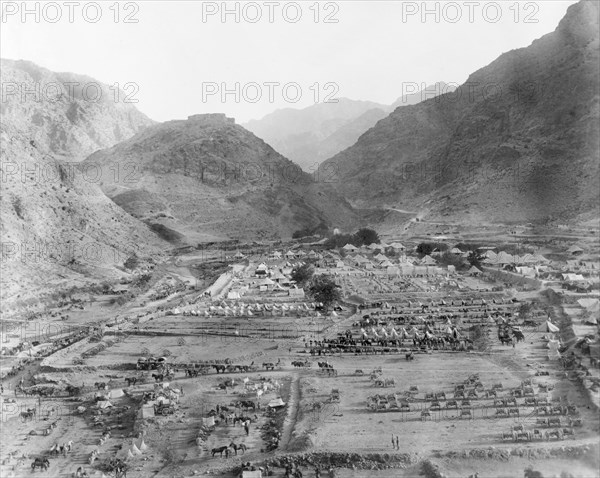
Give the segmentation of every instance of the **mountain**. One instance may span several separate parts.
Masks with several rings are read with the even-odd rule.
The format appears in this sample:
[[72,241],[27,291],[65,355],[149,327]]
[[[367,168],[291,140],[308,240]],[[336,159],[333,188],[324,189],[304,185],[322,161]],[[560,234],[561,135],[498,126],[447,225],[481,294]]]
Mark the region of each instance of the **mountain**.
[[[279,154],[263,141],[222,114],[193,115],[186,120],[175,120],[151,126],[133,137],[110,148],[96,152],[86,159],[81,166],[95,168],[103,172],[98,184],[108,196],[130,213],[176,241],[193,243],[224,238],[269,238],[290,237],[294,231],[328,226],[345,227],[356,222],[356,216],[349,205],[326,184],[330,177],[323,170],[312,176],[303,172],[296,165]],[[129,171],[119,179],[112,171]]]
[[83,174],[77,170],[78,163],[70,163],[56,159],[32,144],[29,136],[9,123],[2,121],[0,137],[2,145],[0,156],[2,167],[2,190],[0,198],[0,232],[2,237],[1,290],[5,313],[15,303],[35,305],[43,292],[51,293],[92,280],[117,279],[127,274],[121,269],[124,262],[133,252],[142,257],[156,254],[165,244],[147,226],[129,215],[103,194],[94,179],[95,173]]
[[[328,153],[322,151],[322,145],[328,151],[338,152],[354,143],[360,134],[375,124],[377,120],[384,116],[380,111],[389,111],[389,106],[367,101],[356,101],[341,97],[336,103],[319,103],[303,109],[288,108],[277,110],[258,120],[252,120],[242,126],[264,140],[276,150],[299,165],[303,170],[312,171],[316,164],[328,158]],[[353,126],[349,125],[370,110],[370,113]],[[348,128],[335,137],[329,138],[342,128]],[[360,124],[359,135],[355,132]],[[336,140],[341,141],[338,147]]]
[[29,62],[2,60],[1,80],[3,87],[3,101],[1,105],[0,161],[2,168],[2,190],[0,196],[1,233],[3,246],[1,268],[1,297],[5,310],[38,304],[43,293],[52,294],[62,289],[90,281],[119,278],[127,273],[121,268],[125,260],[134,252],[142,256],[155,256],[168,244],[105,196],[96,183],[97,171],[79,169],[79,158],[100,147],[109,146],[152,123],[131,105],[114,103],[92,103],[79,96],[76,90],[71,97],[65,93],[50,102],[50,89],[66,87],[65,82],[71,81],[83,84],[101,84],[90,78],[76,75],[52,73]]
[[129,102],[135,100],[135,84],[127,85],[126,91],[99,82],[87,76],[70,73],[56,73],[26,61],[17,61],[2,59],[0,63],[1,71],[0,76],[3,87],[3,98],[0,104],[0,114],[5,121],[13,125],[26,134],[42,150],[55,156],[65,157],[71,160],[80,160],[97,150],[112,146],[118,142],[128,138],[154,123]]
[[535,41],[528,47],[505,53],[489,65],[473,73],[457,91],[410,106],[399,108],[362,135],[356,144],[328,160],[324,166],[336,171],[335,187],[355,206],[366,208],[387,207],[415,211],[427,219],[443,218],[475,224],[482,221],[545,221],[555,218],[575,220],[598,212],[599,192],[599,77],[598,3],[582,1],[571,6],[555,31]]
[[365,101],[358,101],[342,98],[336,103],[321,103],[302,109],[289,108],[278,110],[259,120],[252,120],[242,125],[264,140],[279,152],[299,165],[304,171],[313,172],[327,159],[353,145],[360,136],[398,107],[411,105],[446,92],[452,92],[455,88],[441,82],[426,87],[421,91],[401,96],[391,106]]

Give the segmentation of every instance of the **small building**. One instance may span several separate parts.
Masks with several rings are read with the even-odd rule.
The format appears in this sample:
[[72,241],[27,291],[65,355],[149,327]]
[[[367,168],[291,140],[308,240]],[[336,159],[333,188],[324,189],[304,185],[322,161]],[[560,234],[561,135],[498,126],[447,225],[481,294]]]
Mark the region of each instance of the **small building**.
[[354,245],[350,244],[346,244],[342,249],[347,252],[356,252],[359,250]]

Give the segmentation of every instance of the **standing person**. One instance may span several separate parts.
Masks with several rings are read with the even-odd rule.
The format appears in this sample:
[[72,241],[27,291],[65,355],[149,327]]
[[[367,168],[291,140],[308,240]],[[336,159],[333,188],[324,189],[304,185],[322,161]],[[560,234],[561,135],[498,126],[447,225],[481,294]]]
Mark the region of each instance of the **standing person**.
[[395,439],[396,449],[399,450],[399,436],[397,435]]
[[248,422],[245,422],[244,427],[247,437],[249,434],[249,426]]
[[392,447],[395,448],[395,443],[394,436],[393,433],[391,437]]

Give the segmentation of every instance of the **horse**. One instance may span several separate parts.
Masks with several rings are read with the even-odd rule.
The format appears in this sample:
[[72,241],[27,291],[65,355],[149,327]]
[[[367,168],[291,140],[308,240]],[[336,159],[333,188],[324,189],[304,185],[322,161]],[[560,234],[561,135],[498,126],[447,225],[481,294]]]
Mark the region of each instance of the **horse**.
[[245,452],[247,448],[248,447],[244,444],[243,443],[238,445],[233,442],[231,442],[229,446],[230,447],[235,451],[235,455],[237,456],[237,451],[240,450],[242,451],[242,454],[245,454]]
[[241,400],[235,403],[235,407],[250,409],[254,410],[256,409],[256,405],[253,401],[247,400]]
[[69,396],[76,396],[80,395],[82,388],[83,387],[78,387],[70,385],[69,384],[66,388],[66,390]]
[[35,459],[31,466],[32,471],[34,471],[38,467],[42,468],[42,470],[46,471],[50,465],[48,458],[35,458]]
[[20,413],[20,415],[23,420],[23,421],[27,421],[29,419],[33,420],[33,418],[35,415],[35,409],[28,409],[27,411],[23,412]]
[[226,370],[226,365],[218,364],[213,364],[212,366],[216,371],[217,374],[222,372],[223,374]]
[[125,379],[126,382],[128,387],[132,385],[135,385],[138,379],[136,378],[138,377],[129,377]]
[[162,374],[152,374],[152,376],[155,380],[155,382],[163,382],[164,379],[164,375]]
[[218,448],[214,448],[211,450],[212,456],[213,458],[217,452],[218,453],[219,453],[222,458],[224,451],[227,459],[229,455],[229,447],[227,446],[222,446]]

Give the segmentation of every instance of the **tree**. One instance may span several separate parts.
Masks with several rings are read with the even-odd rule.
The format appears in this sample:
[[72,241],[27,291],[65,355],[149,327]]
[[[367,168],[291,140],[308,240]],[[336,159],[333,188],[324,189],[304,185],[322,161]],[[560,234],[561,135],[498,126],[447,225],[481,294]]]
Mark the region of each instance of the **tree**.
[[519,314],[519,319],[524,320],[525,320],[531,317],[533,311],[533,307],[532,303],[528,302],[525,302],[520,305],[518,312]]
[[524,477],[527,478],[544,478],[541,472],[534,470],[533,470],[532,466],[530,466],[524,470]]
[[356,241],[360,245],[369,245],[375,243],[380,243],[380,239],[376,231],[372,229],[368,228],[361,228],[355,233],[355,237]]
[[314,273],[314,269],[311,264],[305,264],[293,270],[291,275],[291,279],[297,283],[302,288],[312,277]]
[[487,351],[490,347],[489,339],[488,335],[488,331],[480,325],[473,325],[470,330],[471,334],[471,339],[473,343],[474,348],[479,351]]
[[471,266],[474,266],[481,270],[481,262],[483,258],[483,256],[482,256],[475,251],[471,251],[467,257],[467,261],[469,262]]
[[453,254],[449,252],[446,252],[439,258],[440,264],[448,266],[449,265],[453,265],[457,270],[461,270],[466,269],[466,262],[462,256]]
[[326,313],[330,306],[335,302],[341,300],[341,292],[340,287],[336,284],[331,276],[324,274],[313,276],[309,290],[309,294],[318,302],[321,302]]
[[436,242],[423,242],[418,245],[416,250],[419,254],[428,255],[435,251],[435,249],[441,252],[448,250],[448,245],[444,243]]
[[432,253],[434,248],[432,244],[428,243],[419,243],[417,247],[416,252],[420,254],[428,255]]

